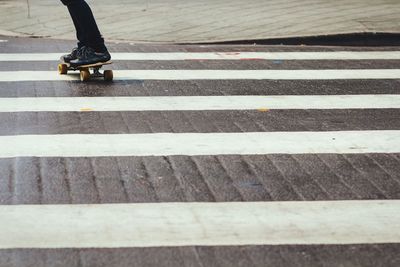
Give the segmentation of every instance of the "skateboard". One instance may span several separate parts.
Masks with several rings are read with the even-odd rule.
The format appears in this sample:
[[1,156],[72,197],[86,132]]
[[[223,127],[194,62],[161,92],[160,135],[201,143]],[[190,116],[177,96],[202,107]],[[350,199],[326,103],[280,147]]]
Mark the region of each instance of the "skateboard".
[[83,82],[90,80],[92,78],[104,78],[105,81],[112,81],[113,79],[113,71],[111,70],[104,70],[103,72],[99,72],[103,65],[107,65],[112,64],[112,61],[106,61],[108,62],[103,62],[92,64],[77,66],[73,66],[72,67],[70,63],[63,62],[58,65],[58,68],[59,74],[67,74],[69,70],[73,70],[74,71],[79,70],[80,72],[80,80]]

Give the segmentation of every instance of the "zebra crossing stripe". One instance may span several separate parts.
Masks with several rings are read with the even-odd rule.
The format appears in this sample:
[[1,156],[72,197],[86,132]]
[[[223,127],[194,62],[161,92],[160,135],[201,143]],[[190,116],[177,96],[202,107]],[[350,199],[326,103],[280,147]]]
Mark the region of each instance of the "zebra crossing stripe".
[[[251,59],[258,60],[400,60],[400,51],[336,51],[334,52],[183,52],[151,53],[112,53],[113,60],[135,60],[139,61],[144,60],[228,60],[247,60]],[[2,53],[0,56],[0,61],[58,61],[61,55],[67,53]]]
[[363,201],[265,202],[188,203],[103,204],[75,205],[16,205],[0,206],[0,249],[25,248],[101,248],[134,247],[193,246],[277,245],[292,244],[343,244],[400,243],[400,200],[365,200]]
[[164,111],[187,110],[243,110],[266,109],[371,109],[400,108],[400,95],[320,95],[302,96],[295,95],[291,96],[172,96],[150,97],[55,97],[21,98],[0,98],[0,112],[57,112],[80,111]]
[[295,154],[338,153],[342,154],[375,153],[400,153],[400,131],[392,130],[383,130],[381,131],[340,131],[318,132],[254,132],[232,133],[161,133],[139,134],[76,134],[54,135],[26,135],[0,136],[0,158],[25,157],[96,157],[119,156],[157,156],[180,155],[222,155]]
[[[340,80],[344,79],[348,80],[355,79],[400,79],[400,69],[346,69],[302,70],[209,70],[186,70],[114,70],[115,80],[252,80]],[[0,82],[37,81],[53,81],[74,80],[78,80],[78,73],[75,72],[75,75],[60,75],[55,71],[2,71],[0,74]]]

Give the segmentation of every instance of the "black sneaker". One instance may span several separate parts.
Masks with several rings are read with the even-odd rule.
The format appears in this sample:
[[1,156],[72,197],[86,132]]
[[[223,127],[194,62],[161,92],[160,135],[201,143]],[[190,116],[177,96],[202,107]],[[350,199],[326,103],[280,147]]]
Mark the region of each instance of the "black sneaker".
[[76,48],[73,48],[70,54],[68,54],[61,56],[60,60],[66,63],[68,63],[73,60],[76,60],[80,49],[78,47],[74,47]]
[[106,51],[102,53],[95,52],[92,48],[88,47],[82,47],[77,54],[77,59],[71,60],[70,62],[71,66],[78,66],[87,65],[106,62],[110,60],[111,56],[108,51]]

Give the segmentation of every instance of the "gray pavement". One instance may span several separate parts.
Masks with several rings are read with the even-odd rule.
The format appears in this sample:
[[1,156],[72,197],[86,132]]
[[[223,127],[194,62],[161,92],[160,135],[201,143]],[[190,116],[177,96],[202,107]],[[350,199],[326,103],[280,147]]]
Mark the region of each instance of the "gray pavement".
[[[207,42],[264,39],[369,32],[400,33],[400,1],[394,0],[274,0],[269,1],[257,0],[246,1],[238,0],[221,0],[217,1],[209,0],[198,1],[178,0],[112,0],[99,0],[93,1],[89,0],[104,36],[109,40],[119,40],[137,42],[167,42],[174,43]],[[75,34],[67,10],[59,1],[51,0],[30,0],[30,9],[25,0],[1,0],[0,5],[0,34],[22,36],[41,36],[65,39],[75,39]]]
[[[400,199],[400,153],[320,154],[306,154],[169,156],[87,157],[28,157],[0,158],[0,206],[34,204],[41,205],[76,204],[194,202],[249,202],[308,201],[393,200]],[[371,107],[366,109],[288,110],[266,110],[91,112],[0,112],[0,138],[17,135],[107,134],[196,133],[241,132],[288,132],[369,131],[400,130],[400,108],[380,109]],[[0,249],[0,267],[45,266],[235,266],[400,266],[400,242],[388,242],[380,244],[341,244],[213,246],[183,246],[138,248],[16,248]],[[121,80],[110,83],[95,81],[84,83],[77,81],[46,81],[0,82],[0,98],[44,97],[179,96],[272,95],[375,95],[399,94],[400,79],[348,80],[194,80],[184,81],[168,80]],[[175,69],[256,70],[265,69],[288,70],[311,69],[398,69],[397,60],[224,60],[115,61],[112,67],[116,70],[125,69],[171,70]],[[393,47],[367,48],[292,47],[278,46],[223,46],[120,44],[110,43],[110,52],[263,52],[394,51]],[[0,37],[0,53],[64,53],[74,45],[73,41]],[[34,71],[49,70],[56,72],[56,59],[52,61],[22,62],[3,61],[0,65],[0,72],[30,70]],[[15,219],[23,218],[25,214],[15,214]],[[0,238],[0,245],[7,241]]]

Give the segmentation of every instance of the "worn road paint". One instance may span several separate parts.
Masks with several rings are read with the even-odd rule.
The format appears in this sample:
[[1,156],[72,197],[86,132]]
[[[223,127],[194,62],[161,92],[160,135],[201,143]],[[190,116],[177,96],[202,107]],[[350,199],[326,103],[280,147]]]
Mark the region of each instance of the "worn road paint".
[[295,95],[293,96],[171,96],[149,97],[48,97],[18,98],[0,98],[0,112],[62,112],[85,111],[168,111],[191,110],[255,110],[264,111],[274,109],[381,109],[400,108],[400,95],[317,95],[303,96]]
[[[209,52],[181,52],[159,53],[112,53],[113,60],[247,60],[253,59],[254,60],[400,60],[400,51],[338,51],[336,52],[240,52],[221,52],[217,53]],[[0,61],[58,61],[61,55],[66,53],[19,53],[18,54],[6,53],[0,54]]]
[[181,155],[244,155],[275,154],[308,154],[337,153],[341,154],[376,153],[400,153],[400,131],[383,130],[381,131],[341,131],[319,132],[255,132],[233,133],[161,133],[139,134],[76,134],[54,135],[28,135],[0,136],[0,158],[27,157],[91,157],[126,156],[158,156]]
[[[363,79],[400,79],[400,69],[332,69],[326,70],[114,70],[114,80],[340,80]],[[55,71],[2,71],[0,74],[0,82],[37,81],[55,81],[76,80],[80,79],[77,72],[72,75],[60,75]]]
[[0,249],[27,248],[106,248],[129,247],[200,246],[277,245],[292,244],[357,244],[400,243],[400,200],[364,200],[362,201],[264,202],[189,203],[111,204],[67,205],[14,205],[0,206]]

